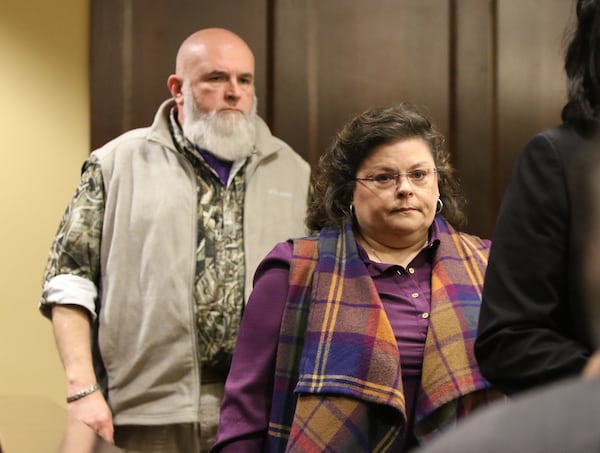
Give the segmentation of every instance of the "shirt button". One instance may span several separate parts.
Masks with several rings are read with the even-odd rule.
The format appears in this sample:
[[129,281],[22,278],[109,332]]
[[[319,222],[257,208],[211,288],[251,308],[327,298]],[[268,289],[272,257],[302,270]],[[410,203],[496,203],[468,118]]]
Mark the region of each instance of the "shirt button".
[[419,297],[419,293],[415,292],[416,293],[412,293],[412,297],[414,298],[418,298]]
[[429,313],[425,312],[423,314],[422,312],[422,317],[423,319],[427,319],[429,317]]
[[408,271],[410,274],[414,274],[415,272],[414,268],[410,267],[409,269],[408,267]]

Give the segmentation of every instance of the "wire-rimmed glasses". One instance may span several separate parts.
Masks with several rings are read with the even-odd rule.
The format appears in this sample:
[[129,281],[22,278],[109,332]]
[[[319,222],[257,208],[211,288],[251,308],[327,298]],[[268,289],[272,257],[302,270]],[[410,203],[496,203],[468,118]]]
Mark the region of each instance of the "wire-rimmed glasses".
[[402,173],[383,172],[362,178],[354,178],[358,181],[371,181],[377,188],[386,189],[399,185],[402,177],[406,177],[409,182],[414,186],[427,186],[431,181],[434,174],[438,172],[438,168],[428,168],[424,169],[416,169],[408,172]]

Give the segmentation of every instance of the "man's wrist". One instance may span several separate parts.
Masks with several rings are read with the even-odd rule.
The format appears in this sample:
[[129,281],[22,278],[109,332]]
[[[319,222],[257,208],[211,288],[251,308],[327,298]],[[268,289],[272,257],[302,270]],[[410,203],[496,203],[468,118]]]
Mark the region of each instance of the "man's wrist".
[[67,403],[71,403],[91,394],[100,389],[100,387],[98,383],[96,383],[91,386],[77,392],[69,396],[67,396],[66,401]]

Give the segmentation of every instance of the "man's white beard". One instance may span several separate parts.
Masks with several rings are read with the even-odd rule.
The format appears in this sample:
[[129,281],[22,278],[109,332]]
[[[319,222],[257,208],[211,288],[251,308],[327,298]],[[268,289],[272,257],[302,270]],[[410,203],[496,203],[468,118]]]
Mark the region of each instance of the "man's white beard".
[[195,100],[188,84],[184,83],[182,90],[184,98],[183,107],[184,111],[183,132],[185,136],[190,142],[224,160],[234,161],[248,157],[253,151],[256,134],[254,119],[256,115],[256,97],[254,101],[252,110],[248,115],[239,112],[219,113],[215,111],[204,113],[198,111]]

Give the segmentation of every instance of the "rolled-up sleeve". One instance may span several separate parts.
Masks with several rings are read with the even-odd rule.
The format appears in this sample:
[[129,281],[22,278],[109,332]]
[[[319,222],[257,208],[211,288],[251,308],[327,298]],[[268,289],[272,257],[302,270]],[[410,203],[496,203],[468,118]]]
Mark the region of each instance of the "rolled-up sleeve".
[[53,304],[65,304],[78,305],[87,310],[94,319],[96,315],[96,306],[100,269],[100,249],[101,235],[104,216],[104,189],[101,168],[93,156],[84,165],[80,182],[64,214],[51,247],[43,279],[43,291],[39,306],[42,315],[49,316]]

